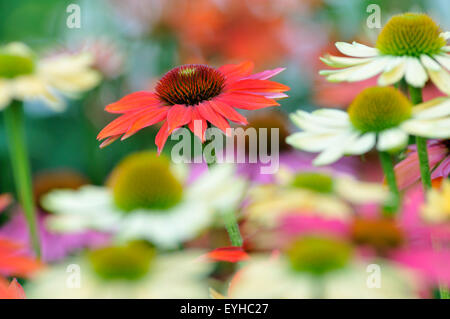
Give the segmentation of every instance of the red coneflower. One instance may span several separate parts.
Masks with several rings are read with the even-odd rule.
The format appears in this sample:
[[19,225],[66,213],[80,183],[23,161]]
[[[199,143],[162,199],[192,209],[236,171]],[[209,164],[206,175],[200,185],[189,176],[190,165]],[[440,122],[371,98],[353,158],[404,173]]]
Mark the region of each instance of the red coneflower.
[[31,257],[24,254],[22,245],[16,242],[8,240],[9,239],[0,238],[0,280],[2,276],[12,276],[27,277],[36,271],[43,266],[40,262]]
[[26,298],[25,293],[22,287],[15,278],[9,283],[6,279],[0,277],[0,299],[24,299]]
[[[176,67],[164,75],[157,84],[154,92],[141,91],[130,94],[116,102],[108,105],[105,110],[111,113],[119,113],[123,114],[105,127],[96,138],[100,140],[106,139],[100,147],[107,146],[122,136],[122,141],[144,128],[163,121],[163,124],[156,137],[155,142],[160,153],[169,135],[176,129],[185,125],[203,141],[208,122],[225,132],[230,127],[228,120],[244,125],[248,124],[246,118],[235,110],[235,108],[253,110],[280,105],[274,100],[288,96],[282,92],[288,91],[289,87],[279,83],[267,80],[284,70],[283,67],[252,74],[253,62],[245,62],[237,65],[225,65],[217,69],[204,65],[193,64]],[[194,121],[201,124],[201,133],[194,131]]]

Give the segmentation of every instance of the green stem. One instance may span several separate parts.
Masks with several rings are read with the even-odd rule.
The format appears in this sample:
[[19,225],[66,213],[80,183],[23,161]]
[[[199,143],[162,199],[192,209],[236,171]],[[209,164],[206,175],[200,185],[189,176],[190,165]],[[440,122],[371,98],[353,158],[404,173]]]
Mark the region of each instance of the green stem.
[[241,247],[243,243],[238,224],[234,213],[232,209],[231,211],[227,212],[225,212],[222,214],[226,229],[228,233],[232,246]]
[[427,142],[426,138],[418,137],[417,135],[416,140],[416,144],[418,157],[419,161],[421,177],[423,186],[425,191],[426,191],[431,188],[432,184],[431,179],[431,174],[430,170],[428,157]]
[[9,147],[10,156],[15,184],[19,199],[24,211],[28,223],[31,245],[36,254],[37,257],[40,257],[40,248],[37,228],[36,215],[31,182],[31,176],[27,151],[25,143],[24,122],[22,103],[18,101],[14,101],[5,109],[4,114],[5,124]]
[[393,197],[392,202],[390,202],[385,206],[385,210],[389,215],[393,215],[397,212],[400,202],[400,195],[396,180],[394,168],[391,157],[388,152],[379,152],[380,161],[391,193]]
[[[425,193],[432,187],[431,175],[427,146],[427,139],[425,138],[416,136],[416,144],[418,157],[419,161],[420,169],[422,183]],[[411,100],[415,105],[423,102],[422,92],[422,88],[416,88],[412,86],[409,86],[409,91]],[[448,288],[443,285],[439,285],[440,297],[442,299],[450,299],[450,294]]]
[[[416,145],[420,168],[421,178],[424,189],[426,191],[431,188],[432,183],[431,182],[431,174],[430,170],[428,153],[427,148],[427,142],[426,138],[416,136]],[[419,104],[423,102],[422,93],[422,89],[413,87],[414,86],[409,86],[409,91],[411,100],[414,105]]]
[[[232,246],[241,247],[243,243],[242,237],[240,233],[239,227],[233,210],[229,210],[231,211],[221,212],[222,217],[224,221],[225,227],[228,233],[230,240]],[[215,153],[214,151],[209,154],[205,154],[205,160],[207,161],[208,169],[211,169],[216,162]],[[204,150],[207,144],[202,144],[202,149]]]

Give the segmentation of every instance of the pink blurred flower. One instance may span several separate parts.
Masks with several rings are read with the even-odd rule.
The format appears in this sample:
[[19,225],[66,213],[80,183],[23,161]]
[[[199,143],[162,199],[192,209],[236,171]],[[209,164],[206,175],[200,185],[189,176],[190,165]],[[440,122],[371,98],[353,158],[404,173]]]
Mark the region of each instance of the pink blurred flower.
[[[63,234],[54,233],[48,230],[45,225],[45,221],[48,215],[39,214],[38,221],[41,244],[42,256],[42,260],[49,262],[60,260],[70,254],[85,248],[92,248],[104,245],[109,242],[109,235],[93,231],[86,231],[77,233]],[[4,225],[0,228],[0,237],[10,240],[13,240],[23,245],[26,252],[30,254],[31,250],[29,243],[29,236],[26,219],[21,211],[17,211],[12,216],[9,222]]]
[[417,187],[406,194],[402,210],[394,220],[381,216],[379,212],[376,216],[370,206],[367,212],[363,211],[352,220],[347,221],[326,219],[302,215],[294,215],[286,217],[280,228],[280,236],[290,239],[307,234],[318,234],[341,237],[345,237],[359,247],[360,255],[367,257],[377,255],[381,258],[385,258],[414,271],[428,284],[450,284],[450,250],[439,244],[450,240],[448,229],[446,233],[441,226],[428,225],[420,218],[420,210],[424,202],[424,197],[421,188]]
[[[450,175],[450,140],[430,140],[428,143],[428,152],[430,168],[432,171],[432,179],[443,177],[445,178]],[[409,147],[409,152],[406,158],[395,166],[396,175],[399,188],[404,189],[419,181],[421,177],[417,151],[416,146],[413,145]]]
[[280,229],[285,233],[292,236],[307,235],[312,233],[317,234],[332,235],[338,237],[346,237],[348,234],[350,225],[346,222],[340,219],[326,219],[322,217],[311,215],[300,215],[296,214],[294,215],[288,215],[284,217],[281,223]]

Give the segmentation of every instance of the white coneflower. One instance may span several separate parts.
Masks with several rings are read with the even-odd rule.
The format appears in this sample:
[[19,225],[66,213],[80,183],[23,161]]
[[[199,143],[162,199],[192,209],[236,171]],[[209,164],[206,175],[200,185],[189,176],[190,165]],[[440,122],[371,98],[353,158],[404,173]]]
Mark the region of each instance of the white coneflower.
[[224,206],[233,209],[240,202],[245,186],[244,180],[237,177],[233,178],[233,165],[218,165],[208,174],[204,174],[187,186],[180,170],[173,166],[167,158],[152,152],[141,152],[128,156],[114,169],[107,187],[89,185],[76,190],[61,190],[53,191],[43,198],[42,205],[55,214],[49,221],[49,226],[56,231],[67,232],[85,229],[93,229],[114,234],[118,240],[146,239],[162,249],[172,248],[195,237],[214,222],[215,212],[223,211]]
[[60,97],[60,95],[72,96],[77,95],[92,88],[100,82],[100,74],[91,68],[93,61],[89,54],[63,54],[47,58],[37,59],[34,53],[25,45],[21,43],[12,43],[0,48],[0,109],[6,108],[13,100],[17,100],[22,101],[26,100],[41,99],[50,107],[56,110],[60,110],[64,107],[64,103]]
[[303,111],[298,111],[291,116],[293,122],[303,130],[288,137],[287,142],[297,148],[310,152],[322,152],[314,161],[314,165],[324,165],[332,163],[345,155],[361,155],[369,151],[375,146],[380,151],[389,151],[400,150],[406,146],[409,134],[429,138],[450,138],[450,100],[440,98],[413,107],[412,103],[399,91],[391,87],[372,87],[361,92],[350,105],[348,112],[332,109],[320,109],[310,114]]
[[381,74],[378,80],[379,85],[385,86],[394,84],[404,78],[410,86],[423,88],[429,78],[442,92],[450,95],[450,54],[450,47],[446,44],[450,36],[450,32],[441,32],[439,26],[426,14],[407,13],[392,17],[382,30],[377,40],[375,48],[354,42],[352,44],[341,42],[335,43],[338,50],[349,57],[340,57],[328,55],[322,58],[323,62],[332,67],[339,68],[339,70],[324,70],[320,73],[327,76],[328,81],[339,82],[345,81],[352,82],[361,81],[372,77],[376,75]]

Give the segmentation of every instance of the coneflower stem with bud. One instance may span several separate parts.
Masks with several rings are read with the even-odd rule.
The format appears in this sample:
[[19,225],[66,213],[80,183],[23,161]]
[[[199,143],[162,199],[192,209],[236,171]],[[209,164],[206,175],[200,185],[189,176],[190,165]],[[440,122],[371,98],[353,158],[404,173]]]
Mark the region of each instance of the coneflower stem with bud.
[[32,191],[31,176],[27,151],[25,141],[23,107],[21,102],[17,101],[13,101],[4,111],[4,117],[12,168],[15,185],[20,202],[24,211],[28,226],[30,237],[31,245],[37,257],[40,257],[40,248],[36,217],[36,213]]

